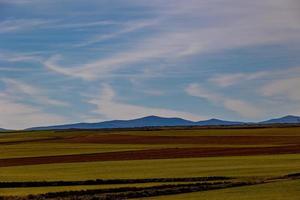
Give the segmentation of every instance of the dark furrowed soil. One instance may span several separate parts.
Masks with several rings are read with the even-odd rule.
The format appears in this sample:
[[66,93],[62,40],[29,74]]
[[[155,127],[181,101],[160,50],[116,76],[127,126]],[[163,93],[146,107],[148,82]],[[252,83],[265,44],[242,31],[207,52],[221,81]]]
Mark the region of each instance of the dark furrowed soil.
[[290,145],[292,146],[268,147],[259,147],[231,148],[217,147],[199,148],[173,148],[159,149],[137,150],[133,151],[111,152],[102,153],[84,154],[70,155],[50,156],[34,157],[18,158],[14,158],[0,159],[0,167],[32,165],[42,164],[63,163],[87,162],[100,161],[114,161],[135,160],[158,159],[186,158],[208,157],[223,156],[241,156],[258,155],[281,154],[285,154],[300,153],[300,145]]

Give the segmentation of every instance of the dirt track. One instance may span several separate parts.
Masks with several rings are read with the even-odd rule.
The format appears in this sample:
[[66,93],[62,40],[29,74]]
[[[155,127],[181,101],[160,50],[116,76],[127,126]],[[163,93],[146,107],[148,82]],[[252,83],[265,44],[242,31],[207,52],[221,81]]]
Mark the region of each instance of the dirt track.
[[16,158],[0,159],[0,167],[31,165],[41,164],[60,163],[90,162],[95,161],[111,161],[134,160],[157,159],[186,158],[206,157],[223,156],[234,156],[257,155],[279,154],[300,153],[300,145],[293,145],[295,146],[271,147],[240,148],[176,148],[160,149],[138,150],[134,151],[112,152],[103,153],[85,154],[73,155],[51,156],[36,157]]

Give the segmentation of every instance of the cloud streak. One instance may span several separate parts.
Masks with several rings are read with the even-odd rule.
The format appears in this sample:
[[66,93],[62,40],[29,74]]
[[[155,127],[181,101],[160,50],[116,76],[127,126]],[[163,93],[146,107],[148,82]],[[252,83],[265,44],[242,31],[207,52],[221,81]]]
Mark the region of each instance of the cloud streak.
[[151,107],[142,106],[125,103],[117,101],[117,96],[115,92],[110,85],[104,84],[102,87],[100,95],[93,98],[87,102],[97,107],[94,112],[102,116],[106,119],[132,119],[146,116],[151,115],[155,115],[165,117],[179,117],[192,120],[200,120],[205,119],[204,117],[186,112],[168,109]]
[[27,83],[20,81],[19,81],[12,79],[4,78],[0,80],[6,85],[6,88],[5,93],[10,96],[11,99],[21,99],[21,100],[25,97],[26,97],[33,102],[39,104],[39,105],[56,106],[62,107],[69,106],[69,104],[65,102],[61,101],[51,98],[48,97],[43,90],[35,86],[27,84]]
[[[45,66],[49,69],[65,75],[90,80],[101,78],[101,74],[107,74],[120,69],[132,68],[132,66],[146,67],[146,64],[153,64],[156,60],[161,60],[175,63],[193,56],[209,53],[217,52],[257,45],[276,44],[282,44],[300,39],[300,26],[296,17],[297,15],[296,10],[288,6],[283,1],[279,0],[275,2],[267,1],[263,1],[247,4],[232,0],[227,4],[218,5],[218,1],[207,2],[205,1],[193,1],[182,3],[174,4],[163,3],[162,8],[153,6],[152,9],[158,9],[159,17],[164,19],[155,23],[156,29],[152,30],[150,35],[144,36],[143,39],[133,39],[130,46],[124,50],[117,50],[108,56],[79,64],[73,68],[66,66],[61,66],[56,63],[52,63],[52,68],[48,61]],[[123,34],[136,31],[154,24],[151,23],[140,23],[136,24],[132,21],[133,25],[121,30],[108,35],[101,35],[83,42],[82,45],[88,45],[108,39],[116,38]],[[214,14],[205,10],[215,8],[219,20],[216,20]],[[212,24],[206,25],[198,22],[211,19]],[[184,24],[174,20],[179,18],[191,22]],[[171,9],[171,13],[162,11],[162,9]],[[296,1],[289,0],[290,4],[296,4]]]
[[43,26],[50,23],[50,21],[49,20],[35,19],[8,19],[10,20],[5,20],[0,22],[0,34],[8,33],[12,32],[28,30]]
[[39,108],[23,103],[17,102],[10,96],[4,93],[0,93],[0,127],[10,129],[22,129],[34,126],[40,126],[67,122],[66,118],[59,115],[46,112]]
[[290,78],[275,80],[270,82],[263,86],[260,90],[262,95],[268,97],[272,97],[279,98],[283,100],[288,99],[293,101],[298,102],[300,101],[300,92],[299,88],[300,84],[300,76],[298,77]]
[[209,101],[216,105],[222,106],[227,109],[236,113],[243,117],[248,118],[255,118],[261,117],[263,113],[264,114],[262,110],[255,106],[245,101],[237,99],[230,98],[207,90],[199,85],[200,84],[193,83],[188,86],[185,90],[188,95],[208,100]]
[[102,34],[94,36],[90,38],[85,41],[75,45],[73,46],[78,47],[82,47],[90,45],[101,42],[107,40],[115,38],[123,35],[126,34],[150,27],[156,25],[158,22],[158,20],[146,20],[142,21],[134,21],[121,24],[121,23],[118,24],[123,26],[120,30],[107,34]]

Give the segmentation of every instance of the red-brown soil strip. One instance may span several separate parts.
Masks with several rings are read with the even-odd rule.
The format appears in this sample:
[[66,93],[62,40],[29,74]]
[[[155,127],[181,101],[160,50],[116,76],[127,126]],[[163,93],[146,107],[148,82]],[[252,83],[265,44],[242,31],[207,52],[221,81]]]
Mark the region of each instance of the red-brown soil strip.
[[32,165],[42,164],[63,163],[89,162],[100,161],[115,161],[134,160],[157,159],[187,158],[207,157],[226,156],[239,156],[258,155],[281,154],[285,154],[300,153],[300,146],[294,146],[272,147],[239,148],[172,148],[160,149],[138,150],[133,151],[111,152],[102,153],[84,154],[70,155],[50,156],[34,157],[14,158],[0,159],[0,167]]

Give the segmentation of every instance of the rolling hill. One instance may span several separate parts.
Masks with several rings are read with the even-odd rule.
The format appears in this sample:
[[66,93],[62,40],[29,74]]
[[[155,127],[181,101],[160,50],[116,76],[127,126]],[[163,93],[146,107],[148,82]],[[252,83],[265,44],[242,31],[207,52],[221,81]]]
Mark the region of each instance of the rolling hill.
[[244,124],[244,122],[227,121],[226,121],[218,119],[213,119],[215,118],[207,120],[195,122],[194,125],[199,126],[206,126],[221,125],[237,125]]
[[107,129],[114,128],[129,128],[152,127],[175,126],[218,126],[216,125],[223,126],[237,125],[248,124],[291,124],[300,123],[300,117],[290,115],[283,117],[255,123],[251,123],[232,121],[226,121],[218,119],[212,119],[201,121],[196,122],[183,119],[179,118],[168,118],[156,116],[149,116],[141,118],[129,120],[116,120],[108,121],[93,123],[78,123],[72,124],[58,125],[42,127],[34,127],[25,130],[52,130],[57,129],[55,130],[72,129],[100,129],[109,128]]
[[265,121],[259,123],[264,124],[277,124],[275,123],[279,124],[282,123],[287,124],[291,124],[300,123],[300,117],[298,116],[286,115],[288,116],[286,116],[279,118],[272,119]]
[[96,123],[81,123],[61,125],[56,126],[40,127],[35,127],[27,129],[28,130],[38,130],[61,129],[90,129],[113,128],[126,128],[147,127],[171,126],[197,126],[220,125],[233,125],[242,124],[242,122],[237,122],[225,121],[216,119],[212,119],[208,120],[195,122],[179,118],[167,118],[155,116],[148,116],[146,117],[129,120],[119,120],[107,121]]

